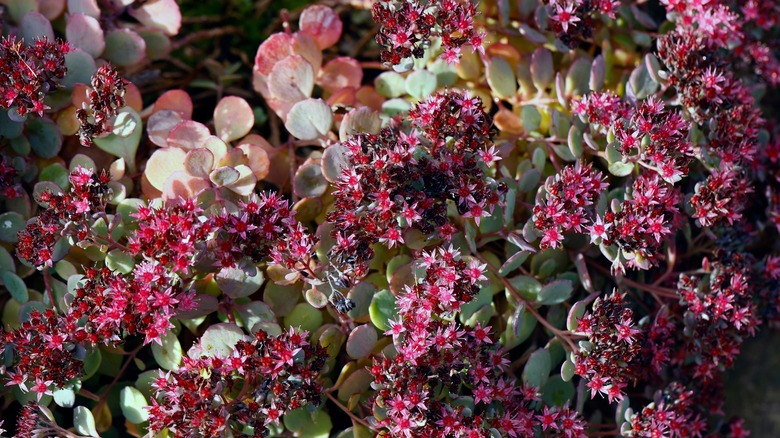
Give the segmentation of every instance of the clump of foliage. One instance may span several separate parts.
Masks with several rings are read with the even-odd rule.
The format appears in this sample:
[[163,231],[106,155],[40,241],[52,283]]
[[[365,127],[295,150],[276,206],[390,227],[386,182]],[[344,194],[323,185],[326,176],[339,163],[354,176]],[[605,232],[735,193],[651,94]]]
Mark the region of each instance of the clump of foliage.
[[[1,431],[12,436],[86,436],[513,437],[746,437],[746,422],[724,411],[724,373],[734,365],[745,339],[780,326],[780,166],[780,132],[771,104],[780,80],[778,6],[771,0],[732,1],[524,0],[513,2],[455,0],[350,2],[337,6],[303,5],[271,15],[253,54],[228,46],[248,25],[205,28],[215,17],[194,15],[210,6],[172,1],[0,0],[0,203],[0,359]],[[248,8],[227,1],[224,19]],[[272,7],[260,1],[254,15]],[[217,57],[197,59],[212,48]]]

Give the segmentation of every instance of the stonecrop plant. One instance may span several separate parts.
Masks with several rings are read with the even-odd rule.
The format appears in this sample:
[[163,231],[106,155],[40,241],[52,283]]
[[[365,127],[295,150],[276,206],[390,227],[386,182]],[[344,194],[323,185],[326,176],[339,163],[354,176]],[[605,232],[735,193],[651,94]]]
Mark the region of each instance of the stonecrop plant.
[[192,437],[415,438],[748,437],[756,419],[740,418],[728,405],[728,374],[738,372],[740,352],[755,334],[780,328],[780,122],[776,110],[780,80],[780,5],[772,0],[407,0],[308,2],[57,0],[0,0],[0,435],[18,437]]

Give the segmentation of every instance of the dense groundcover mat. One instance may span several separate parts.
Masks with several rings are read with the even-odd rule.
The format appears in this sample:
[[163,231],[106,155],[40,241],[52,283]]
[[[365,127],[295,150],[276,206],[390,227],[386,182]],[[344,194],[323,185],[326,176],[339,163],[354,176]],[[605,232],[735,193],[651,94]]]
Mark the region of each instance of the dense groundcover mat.
[[749,426],[728,407],[725,376],[739,376],[743,349],[755,356],[771,353],[742,345],[780,326],[780,126],[776,123],[780,74],[780,7],[775,0],[333,0],[329,2],[222,0],[0,0],[0,413],[3,437],[278,437],[333,438],[404,437],[747,437]]

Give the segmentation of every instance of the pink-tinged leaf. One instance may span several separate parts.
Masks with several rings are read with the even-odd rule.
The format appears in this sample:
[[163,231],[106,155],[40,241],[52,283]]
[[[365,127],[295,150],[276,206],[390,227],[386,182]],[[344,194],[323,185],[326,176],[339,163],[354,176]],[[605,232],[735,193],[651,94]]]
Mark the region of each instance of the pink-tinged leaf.
[[84,84],[79,83],[74,85],[71,95],[73,106],[79,109],[83,108],[85,105],[89,105],[89,101],[88,97],[89,87]]
[[319,71],[322,64],[322,51],[312,37],[303,32],[297,32],[293,34],[293,49],[292,54],[301,56],[309,62],[315,72]]
[[328,62],[319,73],[317,84],[330,93],[342,88],[350,87],[356,89],[360,87],[363,77],[363,70],[359,62],[352,58],[346,57],[338,57]]
[[292,41],[293,37],[289,34],[281,32],[273,34],[260,45],[256,54],[254,70],[264,76],[268,76],[276,63],[289,56],[292,55]]
[[366,85],[359,88],[356,93],[356,98],[359,103],[364,105],[378,112],[382,110],[382,104],[387,100],[383,96],[379,94],[373,86]]
[[263,180],[268,175],[270,168],[270,160],[265,149],[257,145],[249,143],[243,143],[236,148],[244,153],[247,161],[247,165],[252,171],[257,180]]
[[173,200],[181,198],[187,199],[194,198],[203,191],[211,187],[208,179],[201,178],[190,175],[184,171],[177,171],[168,177],[164,184],[161,197],[166,200]]
[[225,142],[219,138],[213,135],[212,135],[207,138],[202,147],[209,150],[212,154],[216,163],[222,160],[228,152],[228,148]]
[[338,15],[330,7],[319,5],[313,5],[305,9],[302,13],[299,20],[299,27],[301,31],[307,33],[314,39],[321,50],[328,48],[335,44],[339,39],[341,35],[343,25]]
[[147,161],[144,173],[150,184],[156,189],[162,191],[166,181],[173,173],[180,171],[185,171],[184,164],[186,156],[186,152],[180,148],[172,147],[167,147],[155,151]]
[[214,120],[216,133],[223,141],[228,142],[238,139],[246,135],[251,129],[255,122],[253,110],[245,100],[236,96],[229,96],[220,100],[214,111]]
[[313,140],[325,136],[330,130],[333,119],[333,115],[331,109],[325,102],[320,99],[308,99],[297,103],[292,107],[285,122],[285,126],[292,135],[302,140]]
[[179,112],[165,109],[154,113],[148,118],[146,129],[150,140],[156,145],[162,147],[167,146],[167,139],[172,129],[183,121],[182,117]]
[[314,73],[311,65],[302,56],[290,56],[278,62],[273,68],[269,76],[268,84],[271,97],[287,103],[293,104],[309,97],[310,97],[314,84]]
[[363,358],[369,355],[376,344],[378,339],[377,331],[369,324],[364,324],[353,329],[348,338],[346,345],[346,350],[349,356],[355,359]]
[[346,141],[348,137],[363,132],[373,134],[378,133],[381,127],[381,119],[378,113],[367,107],[363,107],[353,109],[344,116],[340,125],[339,134],[339,140]]
[[190,120],[186,120],[181,122],[170,131],[167,141],[168,146],[173,146],[188,150],[202,147],[209,136],[211,135],[207,127],[201,123]]
[[192,119],[193,103],[188,93],[183,90],[169,90],[162,94],[156,101],[153,108],[153,113],[165,110],[172,110],[178,112],[182,119]]
[[230,190],[242,196],[248,196],[252,194],[256,186],[257,180],[249,167],[245,165],[239,165],[234,168],[239,172],[239,178],[227,187]]
[[132,82],[126,85],[125,93],[124,97],[126,106],[131,108],[135,110],[136,112],[141,113],[143,109],[143,101],[139,89]]
[[100,9],[97,4],[97,0],[68,0],[67,3],[68,9],[68,13],[73,14],[78,13],[93,17],[94,18],[100,18]]
[[351,107],[355,106],[356,100],[356,90],[350,87],[338,89],[335,93],[328,97],[327,102],[331,107],[336,106],[343,105],[341,106]]
[[146,51],[145,41],[136,33],[128,29],[118,29],[108,32],[105,36],[105,48],[103,57],[110,62],[119,66],[131,66],[139,63],[144,59]]
[[209,173],[209,178],[212,183],[219,187],[227,186],[235,182],[239,179],[241,175],[238,170],[232,167],[227,166],[223,166],[216,169]]
[[191,176],[201,178],[208,178],[210,172],[212,171],[214,163],[214,155],[208,149],[202,148],[197,148],[189,151],[186,156],[184,166],[187,173]]
[[47,19],[51,21],[60,16],[63,12],[65,8],[66,0],[39,0],[38,2],[39,12],[44,15]]
[[50,21],[40,13],[35,11],[31,11],[24,15],[19,25],[20,29],[21,37],[24,38],[26,44],[29,45],[33,44],[35,38],[47,38],[50,40],[54,40],[54,32]]
[[182,17],[180,9],[175,0],[155,0],[143,3],[139,8],[128,7],[128,13],[145,26],[156,28],[163,31],[170,36],[176,35],[181,27]]
[[227,154],[217,161],[217,167],[236,167],[240,165],[246,165],[248,161],[243,151],[236,148],[229,150]]
[[304,197],[318,197],[323,195],[326,191],[329,185],[323,174],[320,164],[308,163],[298,168],[295,175],[294,184],[295,193],[299,196]]
[[327,147],[323,153],[321,160],[322,169],[324,177],[331,183],[335,183],[343,172],[349,165],[349,160],[347,156],[347,147],[339,143]]
[[93,57],[98,57],[103,51],[105,47],[104,33],[99,23],[95,18],[81,14],[72,14],[67,18],[66,33],[66,38],[73,46],[82,49]]

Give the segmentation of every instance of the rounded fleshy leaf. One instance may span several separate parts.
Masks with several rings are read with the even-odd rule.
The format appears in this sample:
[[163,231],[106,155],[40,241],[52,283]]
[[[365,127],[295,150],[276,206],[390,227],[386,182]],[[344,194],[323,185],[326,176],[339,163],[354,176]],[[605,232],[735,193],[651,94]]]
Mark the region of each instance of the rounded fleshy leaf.
[[340,400],[347,401],[353,394],[361,394],[370,389],[370,385],[374,379],[370,372],[367,368],[360,368],[348,375],[348,376],[338,387],[338,397]]
[[321,166],[318,164],[309,163],[302,166],[297,169],[294,180],[294,190],[297,195],[303,197],[318,197],[323,195],[326,191],[329,185],[323,174]]
[[421,100],[431,95],[436,89],[437,82],[436,81],[436,75],[430,71],[424,70],[418,70],[413,72],[406,77],[405,85],[407,93],[411,96],[419,100]]
[[92,412],[84,406],[78,406],[74,409],[73,418],[73,423],[77,433],[83,436],[99,437]]
[[550,353],[548,349],[540,348],[532,353],[525,365],[522,375],[522,381],[530,386],[538,388],[542,387],[548,379],[552,366]]
[[46,38],[51,41],[54,40],[54,32],[50,21],[40,13],[36,11],[31,11],[24,15],[19,25],[19,28],[21,36],[27,45],[33,45],[35,38]]
[[162,191],[164,187],[165,183],[169,176],[178,171],[185,172],[184,164],[186,157],[186,151],[175,147],[169,147],[156,150],[147,161],[144,173],[150,184],[157,190]]
[[311,64],[315,73],[319,71],[322,65],[322,50],[317,45],[313,38],[304,32],[295,32],[293,35],[293,47],[292,54],[301,56]]
[[155,145],[163,147],[167,146],[167,140],[171,130],[183,121],[182,117],[179,112],[171,110],[161,110],[163,111],[156,112],[149,117],[146,128],[149,138]]
[[302,330],[312,332],[321,326],[323,319],[322,312],[307,303],[298,303],[284,319],[284,323],[286,327],[298,327]]
[[177,147],[188,150],[202,147],[210,135],[209,129],[201,123],[190,120],[184,120],[174,127],[169,133],[167,141],[168,146]]
[[68,12],[72,14],[78,13],[86,15],[95,18],[99,18],[101,13],[98,5],[96,0],[68,0],[67,3]]
[[292,107],[285,122],[285,126],[292,135],[302,140],[313,140],[325,136],[330,130],[333,119],[333,115],[331,109],[325,102],[320,99],[308,99],[297,103]]
[[180,366],[183,355],[182,347],[175,333],[170,331],[161,337],[161,344],[152,343],[151,348],[155,360],[160,367],[166,370],[175,370]]
[[179,31],[182,21],[182,17],[180,9],[175,0],[156,0],[142,3],[140,7],[134,8],[132,7],[127,9],[130,15],[144,25],[149,27],[156,28],[161,30],[170,36],[176,35]]
[[212,171],[214,163],[214,155],[208,149],[202,148],[197,148],[189,151],[186,156],[184,166],[187,173],[195,177],[204,178],[208,178],[210,172]]
[[272,97],[281,101],[291,104],[310,97],[313,90],[314,82],[314,72],[310,63],[300,56],[294,55],[283,59],[274,66],[269,75],[268,82],[269,91]]
[[185,171],[178,171],[171,174],[166,180],[162,192],[160,196],[164,199],[169,200],[174,200],[179,198],[188,199],[194,198],[203,191],[211,187],[210,181],[206,178],[195,177],[190,175]]
[[378,337],[376,330],[369,324],[364,324],[353,329],[348,338],[346,345],[347,354],[354,359],[357,359],[365,357],[369,355],[376,344]]
[[134,424],[139,424],[148,420],[149,412],[146,408],[148,404],[142,393],[137,389],[131,386],[127,386],[121,390],[119,403],[122,413],[127,421]]
[[135,65],[144,59],[146,51],[145,41],[136,33],[128,29],[119,29],[108,32],[105,36],[105,48],[103,57],[113,64],[124,67]]
[[66,35],[67,39],[73,46],[82,50],[91,56],[95,58],[101,55],[105,47],[104,33],[97,19],[83,14],[73,14],[68,17],[66,28]]
[[62,146],[63,138],[59,127],[53,122],[47,119],[37,118],[32,118],[26,122],[26,128],[27,136],[33,151],[38,156],[45,159],[51,159],[58,155]]
[[112,133],[105,137],[94,139],[95,145],[102,150],[125,160],[127,167],[132,170],[135,169],[135,158],[143,131],[143,128],[140,115],[134,110],[128,107],[124,107],[117,115],[114,121]]
[[253,193],[257,183],[257,179],[250,168],[246,165],[241,164],[234,168],[240,173],[238,179],[227,187],[230,190],[242,196],[248,196]]
[[320,309],[326,307],[329,301],[327,295],[326,295],[315,287],[314,287],[306,291],[305,296],[307,302],[315,308]]
[[499,57],[491,59],[487,66],[486,74],[488,83],[491,89],[499,98],[506,99],[514,97],[517,91],[517,82],[514,70],[507,61]]
[[181,119],[188,120],[192,118],[193,104],[190,95],[183,90],[169,90],[162,94],[155,102],[152,113],[155,114],[161,111],[169,110],[177,112],[180,116]]
[[240,145],[236,148],[244,153],[247,161],[247,165],[252,171],[257,181],[264,179],[268,175],[270,168],[270,161],[267,151],[260,146],[249,143],[245,143]]
[[335,183],[343,172],[349,165],[349,160],[347,156],[347,147],[339,143],[338,144],[334,144],[326,148],[323,154],[321,162],[323,176],[331,183]]
[[97,68],[93,56],[78,48],[64,55],[65,59],[65,64],[68,70],[66,75],[61,84],[67,88],[73,88],[78,84],[89,84],[93,75]]
[[339,128],[339,137],[341,141],[346,141],[351,136],[360,133],[365,133],[374,134],[378,133],[381,128],[381,119],[378,113],[367,107],[362,107],[353,109],[343,117],[342,121]]
[[170,38],[164,34],[161,30],[148,28],[146,29],[138,29],[136,33],[144,39],[146,46],[146,54],[148,59],[154,61],[152,60],[164,59],[169,55],[172,49],[172,44]]
[[264,281],[263,271],[257,269],[254,275],[248,275],[243,269],[223,267],[217,273],[215,277],[216,282],[222,292],[229,297],[233,299],[241,298],[249,296],[256,292],[262,285]]
[[193,358],[206,356],[207,357],[216,357],[225,358],[232,354],[235,344],[239,341],[249,339],[237,325],[230,323],[219,323],[211,325],[203,334],[198,344],[194,345],[187,353],[189,357]]
[[549,50],[540,47],[535,50],[532,57],[530,66],[534,85],[539,89],[544,89],[552,82],[553,78],[554,70],[552,54]]
[[341,88],[351,87],[356,89],[360,87],[363,77],[363,71],[362,67],[358,61],[352,58],[346,57],[337,57],[324,65],[320,72],[316,83],[325,90],[332,93]]
[[299,27],[301,31],[306,33],[312,37],[316,42],[319,48],[323,50],[335,44],[340,38],[343,26],[342,22],[336,13],[329,7],[321,5],[313,5],[305,9],[301,14],[299,21]]
[[264,322],[276,322],[276,317],[271,308],[265,303],[261,301],[253,301],[248,303],[234,306],[234,308],[238,315],[241,324],[243,324],[244,328],[251,330],[256,324]]
[[39,12],[43,15],[49,20],[53,20],[61,15],[65,8],[66,2],[65,0],[38,0],[38,8]]
[[8,271],[0,272],[0,278],[3,282],[3,286],[9,293],[13,299],[22,304],[26,303],[29,299],[28,289],[24,281],[17,275],[13,272]]
[[390,329],[389,321],[397,319],[397,315],[396,298],[390,290],[385,289],[374,294],[369,309],[369,313],[371,321],[379,330],[386,331]]
[[273,34],[262,43],[258,48],[255,58],[255,64],[254,69],[260,74],[264,76],[268,76],[276,63],[292,54],[293,37],[289,34],[281,32]]
[[210,173],[209,178],[215,185],[219,187],[223,187],[231,184],[237,181],[241,175],[240,175],[239,171],[232,167],[224,166],[216,169]]
[[238,139],[248,134],[255,122],[253,110],[247,102],[242,98],[235,96],[229,96],[220,100],[214,111],[214,120],[216,133],[223,141],[228,142]]
[[206,140],[202,146],[204,148],[209,150],[213,154],[215,162],[219,162],[225,157],[228,152],[228,147],[224,141],[214,135],[210,135]]
[[312,413],[310,413],[306,406],[286,413],[283,418],[285,428],[295,433],[295,436],[302,438],[328,438],[333,427],[332,421],[329,415],[324,411],[320,409]]
[[383,96],[389,98],[394,98],[402,96],[406,93],[406,85],[405,78],[401,74],[394,72],[382,72],[374,81],[374,85],[378,93]]

